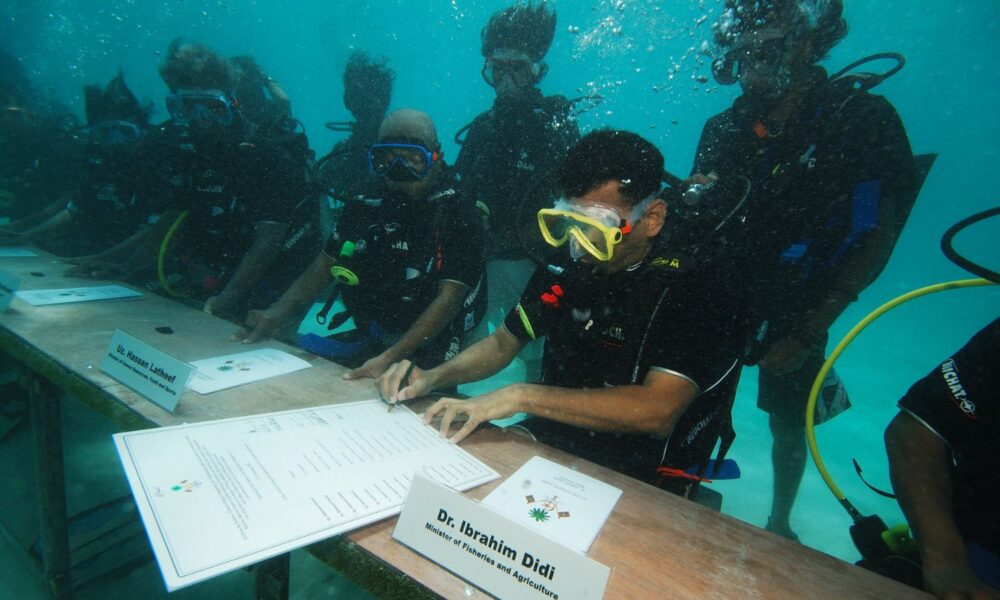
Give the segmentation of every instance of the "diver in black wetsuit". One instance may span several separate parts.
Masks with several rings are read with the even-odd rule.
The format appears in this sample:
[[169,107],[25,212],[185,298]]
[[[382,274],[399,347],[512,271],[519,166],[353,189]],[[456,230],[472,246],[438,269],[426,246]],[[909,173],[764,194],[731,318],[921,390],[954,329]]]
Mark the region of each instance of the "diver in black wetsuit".
[[[30,215],[38,215],[34,221],[21,223],[22,226],[33,226],[61,210],[65,204],[65,196],[71,193],[77,182],[80,152],[79,143],[72,132],[78,121],[64,106],[34,90],[17,58],[0,49],[0,219],[5,218],[11,221],[23,220]],[[0,226],[0,234],[20,229]]]
[[920,552],[925,589],[943,599],[995,600],[1000,598],[1000,514],[996,506],[996,492],[1000,487],[1000,376],[1000,322],[999,318],[977,333],[965,346],[911,387],[899,404],[900,411],[884,433],[894,491],[912,529]]
[[317,182],[336,202],[372,192],[372,184],[377,184],[379,180],[370,176],[368,161],[368,149],[378,140],[378,131],[389,107],[395,74],[388,66],[385,60],[374,59],[362,51],[355,51],[349,57],[343,73],[343,103],[355,120],[351,122],[337,122],[326,124],[331,130],[351,132],[347,138],[336,143],[329,153],[317,162]]
[[153,291],[185,296],[211,313],[240,319],[246,309],[268,305],[284,289],[319,247],[318,211],[306,188],[305,175],[309,151],[305,135],[283,132],[276,137],[261,131],[243,116],[233,90],[234,80],[229,64],[205,46],[173,42],[160,73],[171,92],[165,100],[172,119],[148,132],[140,147],[136,186],[148,221],[156,224],[99,256],[80,261],[74,273],[83,276],[115,271],[147,283]]
[[[378,140],[368,151],[373,179],[386,180],[363,197],[347,200],[342,216],[324,249],[279,300],[266,309],[249,313],[246,330],[236,336],[248,343],[298,323],[306,306],[336,277],[346,311],[329,317],[328,325],[332,330],[352,316],[357,329],[325,337],[309,334],[298,340],[301,346],[352,368],[347,378],[376,377],[396,361],[407,359],[431,369],[460,351],[466,334],[477,325],[485,310],[483,231],[479,212],[456,191],[454,177],[443,158],[433,121],[424,113],[406,108],[389,114],[380,127]],[[323,320],[333,305],[334,295],[320,314]]]
[[[663,244],[666,213],[662,185],[663,157],[653,145],[633,132],[602,130],[589,133],[570,149],[557,177],[565,198],[536,214],[536,226],[546,243],[561,249],[570,263],[560,274],[539,265],[502,327],[449,361],[431,370],[410,369],[407,361],[396,364],[378,379],[377,389],[390,402],[414,399],[431,391],[491,376],[511,362],[525,343],[545,336],[542,384],[516,384],[467,400],[442,399],[424,414],[442,415],[441,432],[457,443],[483,423],[525,412],[532,416],[521,425],[540,441],[689,498],[698,489],[698,473],[704,472],[716,442],[726,434],[740,369],[739,290],[722,269],[684,269]],[[449,431],[453,421],[459,426],[456,432]]]
[[[764,0],[726,0],[726,11],[716,28],[716,43],[721,55],[712,70],[720,84],[739,83],[743,92],[730,109],[710,119],[704,127],[691,181],[710,186],[719,178],[745,181],[751,190],[741,208],[746,221],[738,231],[727,233],[727,258],[738,262],[750,279],[749,300],[755,316],[750,324],[753,347],[747,360],[760,366],[758,406],[769,413],[773,437],[774,499],[767,529],[796,540],[789,518],[805,465],[804,408],[814,379],[823,362],[828,328],[884,268],[917,191],[914,160],[903,124],[887,99],[867,92],[869,81],[854,76],[831,80],[817,63],[847,34],[840,1]],[[847,398],[835,376],[828,381],[831,397]]]
[[76,190],[62,209],[40,222],[33,215],[10,225],[18,233],[8,233],[2,238],[5,243],[39,244],[46,250],[62,255],[79,255],[98,251],[123,241],[137,229],[139,218],[145,217],[136,213],[134,184],[135,180],[134,166],[137,148],[148,126],[149,107],[143,107],[125,83],[124,76],[120,73],[103,88],[99,85],[85,86],[84,95],[87,125],[78,131],[78,136],[84,140],[83,161]]
[[[543,96],[537,86],[549,69],[543,60],[554,36],[556,16],[545,1],[538,4],[519,4],[495,13],[482,30],[483,78],[497,93],[492,108],[481,114],[470,124],[455,165],[465,195],[488,212],[487,250],[490,298],[489,318],[497,322],[512,308],[535,266],[524,250],[526,244],[533,252],[544,248],[534,223],[535,214],[539,209],[550,207],[555,195],[555,173],[567,150],[579,137],[579,129],[571,116],[572,104],[563,96]],[[529,372],[537,370],[540,347],[536,343],[528,358]]]

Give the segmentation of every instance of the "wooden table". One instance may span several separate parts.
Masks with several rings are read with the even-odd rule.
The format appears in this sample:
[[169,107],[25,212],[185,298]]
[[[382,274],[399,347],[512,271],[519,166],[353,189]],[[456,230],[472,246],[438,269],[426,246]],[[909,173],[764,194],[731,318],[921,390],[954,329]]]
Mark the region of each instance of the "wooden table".
[[[43,531],[45,577],[51,597],[71,597],[59,406],[62,390],[100,412],[124,429],[137,429],[372,398],[371,383],[343,381],[344,368],[274,341],[246,346],[229,341],[236,326],[175,302],[148,293],[141,300],[40,307],[32,307],[17,300],[0,318],[0,347],[28,371],[29,399],[36,438]],[[552,448],[494,428],[482,428],[462,445],[506,478],[535,454],[570,466],[622,489],[624,494],[587,556],[612,568],[606,598],[913,598],[929,596],[877,575]],[[115,329],[120,329],[186,362],[263,346],[277,347],[310,361],[315,368],[205,396],[186,390],[172,415],[101,373],[98,366]],[[468,598],[469,584],[390,538],[396,519],[390,519],[310,547],[310,551],[379,597],[404,598],[437,595],[449,598]],[[49,256],[0,260],[0,268],[21,276],[23,290],[100,284],[60,276],[65,266]],[[259,568],[257,596],[287,594],[287,560],[287,556]],[[500,481],[467,492],[470,497],[482,498]],[[157,333],[156,327],[171,327],[173,334]]]

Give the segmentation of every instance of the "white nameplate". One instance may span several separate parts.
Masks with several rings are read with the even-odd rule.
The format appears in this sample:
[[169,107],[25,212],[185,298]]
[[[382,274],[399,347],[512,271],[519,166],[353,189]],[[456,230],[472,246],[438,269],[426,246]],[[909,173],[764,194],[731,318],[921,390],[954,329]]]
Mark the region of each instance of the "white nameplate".
[[21,282],[20,278],[6,271],[0,271],[0,312],[5,311],[9,306],[13,300]]
[[195,368],[191,365],[170,356],[120,330],[116,330],[100,366],[102,371],[171,413],[176,407],[188,381]]
[[566,598],[593,599],[602,598],[610,573],[609,568],[547,538],[442,485],[418,475],[413,480],[393,535],[396,539],[492,595],[501,598]]

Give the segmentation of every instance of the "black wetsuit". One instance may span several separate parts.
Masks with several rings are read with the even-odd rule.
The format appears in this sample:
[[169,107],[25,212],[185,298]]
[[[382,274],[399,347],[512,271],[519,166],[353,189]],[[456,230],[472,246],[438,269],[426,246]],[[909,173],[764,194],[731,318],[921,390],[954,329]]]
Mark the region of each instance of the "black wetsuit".
[[641,385],[649,370],[659,370],[693,382],[698,393],[666,439],[646,435],[593,432],[541,418],[531,418],[523,424],[541,441],[610,468],[680,493],[691,483],[682,479],[661,480],[656,468],[663,466],[684,470],[705,465],[719,436],[731,432],[730,414],[739,375],[739,288],[727,280],[722,272],[708,269],[684,272],[670,255],[655,251],[637,266],[609,276],[588,275],[584,266],[576,264],[560,276],[540,267],[530,280],[518,307],[509,313],[504,326],[522,342],[534,337],[545,337],[542,377],[543,384],[564,387],[599,389],[612,386]]
[[995,555],[1000,555],[1000,513],[997,509],[996,493],[1000,488],[1000,359],[1000,319],[994,321],[975,336],[960,350],[911,387],[899,404],[900,408],[915,418],[934,433],[948,447],[952,460],[952,512],[960,531],[967,542],[975,543]]
[[463,193],[474,202],[482,202],[489,211],[487,258],[524,259],[525,255],[521,238],[529,245],[543,247],[534,216],[540,208],[551,207],[556,188],[556,172],[568,149],[579,137],[579,128],[570,115],[572,106],[564,96],[543,97],[539,91],[534,90],[525,98],[510,102],[496,101],[492,109],[481,114],[471,123],[454,167],[460,176]]
[[[727,201],[735,205],[747,180],[751,189],[738,214],[717,238],[723,260],[736,263],[748,277],[748,302],[752,308],[748,328],[752,343],[747,361],[756,363],[776,341],[793,336],[811,349],[811,357],[797,374],[772,377],[762,369],[760,407],[769,412],[789,408],[789,418],[799,420],[814,376],[822,362],[827,333],[808,330],[803,326],[811,310],[822,304],[832,291],[852,299],[877,277],[886,263],[901,226],[901,200],[913,192],[915,166],[905,130],[895,110],[883,97],[851,89],[851,81],[828,82],[825,71],[817,67],[812,74],[811,90],[784,125],[771,132],[765,123],[767,108],[756,106],[745,97],[739,97],[731,108],[707,121],[699,144],[694,171],[740,181]],[[700,227],[684,224],[685,233],[703,235],[716,223],[710,219]],[[717,210],[716,215],[728,213],[729,204]]]
[[380,180],[370,175],[368,163],[368,150],[377,140],[377,130],[369,132],[354,132],[347,138],[334,145],[330,152],[318,165],[317,179],[319,184],[337,200],[341,201],[361,195],[370,194],[373,188],[380,185]]
[[82,144],[67,132],[47,122],[35,124],[7,123],[0,126],[0,216],[15,221],[35,213],[70,195],[78,181],[81,166]]
[[64,247],[69,255],[91,254],[111,247],[121,242],[133,234],[146,218],[137,205],[135,163],[135,149],[117,148],[109,152],[98,148],[90,148],[76,193],[66,207],[73,218],[73,230],[64,242]]
[[[360,333],[371,341],[365,351],[351,358],[337,361],[349,365],[360,364],[390,346],[407,331],[438,295],[440,281],[453,281],[466,286],[467,294],[461,310],[436,338],[428,341],[415,353],[413,360],[423,368],[431,368],[452,357],[460,350],[465,333],[475,327],[485,312],[486,292],[482,222],[478,212],[455,191],[452,177],[443,177],[442,183],[432,188],[425,197],[415,201],[387,192],[380,197],[349,201],[324,252],[355,273],[359,281],[357,286],[341,286],[343,301]],[[347,241],[354,244],[353,256],[342,256],[342,249]]]
[[318,212],[314,198],[308,194],[305,181],[307,149],[304,137],[286,140],[279,144],[267,139],[248,139],[241,137],[202,139],[192,136],[186,128],[169,122],[148,133],[141,147],[141,188],[147,211],[156,214],[189,213],[170,252],[169,272],[183,277],[182,288],[192,297],[204,299],[221,292],[254,242],[256,224],[277,223],[288,226],[280,249],[249,299],[250,307],[265,306],[277,298],[309,263],[320,246]]

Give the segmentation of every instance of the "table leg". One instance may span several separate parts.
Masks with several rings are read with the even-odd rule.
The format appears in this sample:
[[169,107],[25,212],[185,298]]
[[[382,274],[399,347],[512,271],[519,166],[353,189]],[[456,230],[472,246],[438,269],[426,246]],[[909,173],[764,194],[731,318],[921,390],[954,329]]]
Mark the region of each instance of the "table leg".
[[255,567],[254,596],[255,600],[287,600],[289,596],[290,570],[290,554],[286,553],[259,563]]
[[41,534],[44,582],[50,598],[59,599],[72,598],[72,582],[70,574],[70,558],[65,480],[61,431],[60,390],[36,374],[29,372],[25,377],[29,395],[29,407],[35,439],[36,472],[41,520]]

